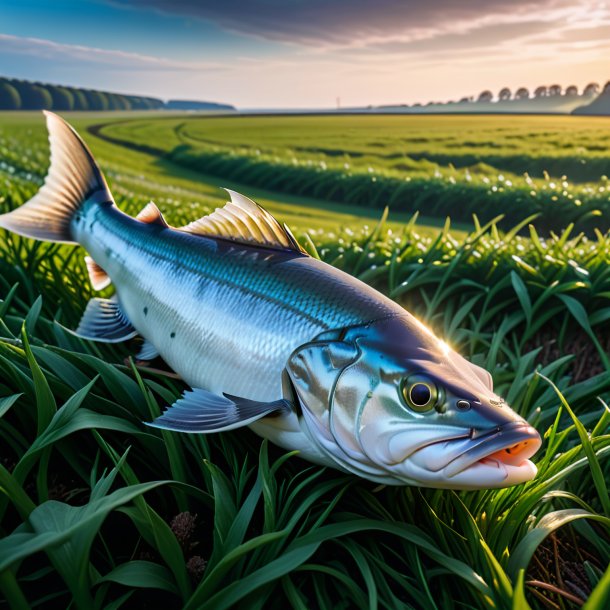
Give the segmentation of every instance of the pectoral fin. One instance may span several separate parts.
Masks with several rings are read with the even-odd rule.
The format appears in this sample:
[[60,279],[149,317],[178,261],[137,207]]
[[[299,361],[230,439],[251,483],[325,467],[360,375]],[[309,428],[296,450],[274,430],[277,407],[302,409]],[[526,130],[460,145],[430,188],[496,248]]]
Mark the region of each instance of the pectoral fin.
[[290,409],[291,405],[285,398],[272,402],[258,402],[226,394],[220,396],[202,389],[194,389],[187,392],[161,415],[148,425],[162,429],[190,433],[212,433],[230,430],[248,425],[261,418],[276,412]]
[[116,343],[130,339],[138,334],[121,309],[117,299],[92,298],[89,302],[77,329],[70,332],[84,339],[109,343]]

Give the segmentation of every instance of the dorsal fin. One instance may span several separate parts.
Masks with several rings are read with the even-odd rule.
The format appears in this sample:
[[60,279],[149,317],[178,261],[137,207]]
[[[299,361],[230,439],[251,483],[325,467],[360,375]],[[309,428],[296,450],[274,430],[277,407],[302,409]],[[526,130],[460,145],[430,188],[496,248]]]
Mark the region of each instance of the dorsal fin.
[[250,199],[234,191],[226,189],[232,199],[225,206],[181,228],[182,231],[201,235],[219,237],[246,244],[257,244],[273,248],[289,249],[301,253],[306,253],[289,230],[281,225],[272,215],[259,205]]
[[161,212],[158,208],[155,203],[151,201],[142,209],[136,217],[136,219],[142,222],[149,224],[156,224],[165,227],[169,227],[168,223],[165,220]]

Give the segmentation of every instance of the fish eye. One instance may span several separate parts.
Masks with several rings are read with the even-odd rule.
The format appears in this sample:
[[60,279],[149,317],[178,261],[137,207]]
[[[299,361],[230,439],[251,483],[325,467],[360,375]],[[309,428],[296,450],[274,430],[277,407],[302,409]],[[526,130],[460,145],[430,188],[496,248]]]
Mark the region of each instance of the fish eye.
[[434,408],[438,400],[439,394],[437,387],[430,379],[420,375],[415,375],[408,378],[402,383],[401,393],[404,401],[411,410],[418,412],[426,412]]
[[424,407],[428,405],[432,397],[432,394],[430,388],[427,384],[419,382],[412,385],[409,390],[409,397],[411,402],[415,405],[419,407]]

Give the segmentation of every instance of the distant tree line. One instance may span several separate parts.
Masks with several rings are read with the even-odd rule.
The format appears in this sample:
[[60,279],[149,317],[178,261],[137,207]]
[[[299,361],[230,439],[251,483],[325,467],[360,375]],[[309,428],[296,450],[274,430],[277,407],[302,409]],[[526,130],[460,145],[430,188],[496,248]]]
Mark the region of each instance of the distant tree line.
[[80,111],[121,110],[135,110],[158,109],[164,107],[164,102],[157,98],[126,95],[95,90],[47,84],[22,80],[0,77],[0,110],[37,110],[44,109],[64,111],[75,110]]
[[[579,95],[578,87],[574,85],[570,85],[564,89],[558,84],[554,84],[549,86],[538,86],[531,95],[529,89],[522,87],[518,88],[513,95],[512,91],[507,87],[502,88],[497,95],[497,101],[522,100],[541,98],[548,98],[561,96],[568,97],[575,97]],[[598,83],[591,82],[582,91],[582,97],[587,97],[592,98],[600,93],[600,87]],[[479,94],[476,101],[480,103],[489,103],[493,101],[495,95],[489,90],[485,90]],[[471,97],[466,97],[459,101],[462,103],[469,103],[475,100]],[[603,89],[604,94],[610,92],[610,81],[606,83]]]
[[166,103],[158,98],[119,94],[96,90],[54,85],[9,78],[0,77],[0,110],[36,110],[45,109],[62,111],[139,110],[159,109],[206,110],[226,111],[235,109],[232,105],[201,101],[179,100],[170,100]]

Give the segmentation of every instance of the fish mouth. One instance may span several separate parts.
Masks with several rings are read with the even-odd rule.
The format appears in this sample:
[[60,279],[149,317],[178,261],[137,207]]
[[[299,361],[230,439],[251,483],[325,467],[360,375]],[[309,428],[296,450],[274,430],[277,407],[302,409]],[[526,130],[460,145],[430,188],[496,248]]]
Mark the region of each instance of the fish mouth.
[[475,446],[467,450],[449,462],[443,470],[446,477],[453,477],[478,464],[490,466],[497,468],[501,465],[512,468],[525,466],[529,459],[537,452],[541,445],[541,438],[537,431],[526,423],[517,422],[502,426],[481,434],[473,430],[469,440],[478,442]]
[[526,422],[514,422],[486,431],[471,429],[469,437],[457,440],[442,441],[430,444],[418,451],[412,456],[420,466],[433,473],[449,487],[459,489],[472,489],[505,487],[528,481],[534,478],[537,471],[536,466],[529,460],[538,450],[542,443],[539,433]]

